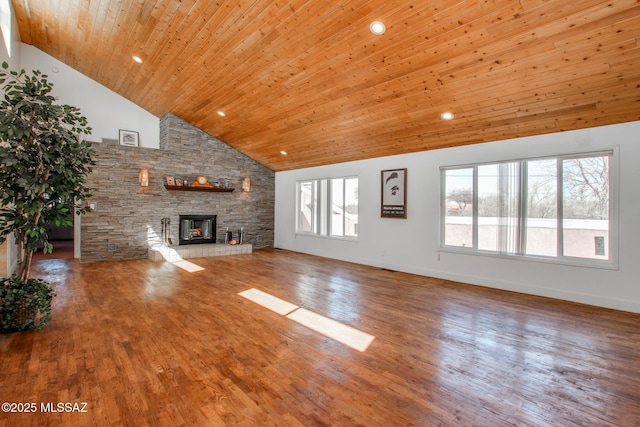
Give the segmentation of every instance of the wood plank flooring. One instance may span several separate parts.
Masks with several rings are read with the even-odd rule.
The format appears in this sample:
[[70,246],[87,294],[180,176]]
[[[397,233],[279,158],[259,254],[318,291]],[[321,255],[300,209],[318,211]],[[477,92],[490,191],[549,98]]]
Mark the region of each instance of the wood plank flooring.
[[[0,401],[37,404],[36,413],[0,413],[0,426],[455,426],[640,426],[640,315],[455,283],[268,248],[245,255],[192,259],[205,270],[190,273],[169,263],[156,263],[146,260],[81,265],[75,260],[46,260],[35,262],[33,275],[53,282],[56,289],[52,322],[41,331],[0,336]],[[237,295],[252,287],[375,336],[369,348],[361,353]],[[86,412],[42,412],[58,403],[86,403]]]
[[33,261],[41,260],[46,259],[74,259],[74,239],[68,239],[66,240],[56,240],[50,241],[53,245],[53,252],[45,254],[43,253],[42,249],[38,249],[33,255]]

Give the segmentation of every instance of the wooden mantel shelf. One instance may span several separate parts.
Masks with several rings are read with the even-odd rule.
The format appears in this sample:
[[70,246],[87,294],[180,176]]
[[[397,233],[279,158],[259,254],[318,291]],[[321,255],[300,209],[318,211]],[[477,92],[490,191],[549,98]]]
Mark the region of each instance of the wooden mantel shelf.
[[224,188],[202,187],[182,186],[168,185],[163,185],[167,190],[174,191],[186,191],[209,192],[233,192],[235,188]]

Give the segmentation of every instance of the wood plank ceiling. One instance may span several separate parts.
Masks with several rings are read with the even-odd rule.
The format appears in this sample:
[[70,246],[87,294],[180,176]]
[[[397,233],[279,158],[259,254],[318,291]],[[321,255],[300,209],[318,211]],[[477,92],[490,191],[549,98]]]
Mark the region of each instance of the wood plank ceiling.
[[[172,112],[274,170],[279,171],[389,155],[640,120],[640,0],[440,0],[418,1],[363,0],[271,0],[13,0],[22,41],[42,50],[158,116]],[[376,19],[385,22],[387,31],[379,37],[369,32],[369,24]],[[440,120],[443,111],[455,113],[454,121]],[[134,54],[145,60],[141,66],[130,59]]]

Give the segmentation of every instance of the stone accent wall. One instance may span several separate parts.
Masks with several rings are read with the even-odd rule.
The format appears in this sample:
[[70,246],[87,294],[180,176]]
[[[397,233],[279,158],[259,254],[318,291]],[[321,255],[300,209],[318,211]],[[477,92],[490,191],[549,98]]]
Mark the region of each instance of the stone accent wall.
[[[272,247],[274,240],[274,220],[275,176],[274,172],[208,134],[172,114],[166,114],[160,120],[160,149],[121,146],[111,143],[94,143],[96,164],[89,178],[88,186],[95,189],[89,203],[96,203],[96,211],[83,215],[81,222],[81,262],[148,258],[148,248],[161,244],[161,218],[170,217],[170,236],[174,245],[178,244],[178,215],[183,214],[217,214],[217,239],[222,240],[227,226],[235,233],[242,226],[245,231],[245,242],[256,248]],[[235,191],[230,193],[167,191],[164,186],[167,175],[193,182],[198,175],[204,175],[211,181],[228,179]],[[149,168],[150,179],[149,188],[139,187],[138,175],[141,167]],[[251,192],[242,192],[242,180],[245,176],[251,179]]]

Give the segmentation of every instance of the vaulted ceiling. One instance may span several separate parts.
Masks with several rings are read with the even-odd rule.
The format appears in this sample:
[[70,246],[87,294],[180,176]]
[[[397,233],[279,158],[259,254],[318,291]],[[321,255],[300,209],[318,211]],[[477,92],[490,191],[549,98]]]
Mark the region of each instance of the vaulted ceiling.
[[[13,0],[22,41],[42,50],[158,116],[171,112],[276,171],[617,123],[640,120],[640,0],[431,0],[427,1],[351,0]],[[373,35],[368,27],[375,19],[387,25],[384,35]],[[446,121],[439,117],[445,110],[454,113],[454,120]],[[143,65],[132,61],[132,54],[144,59]]]

